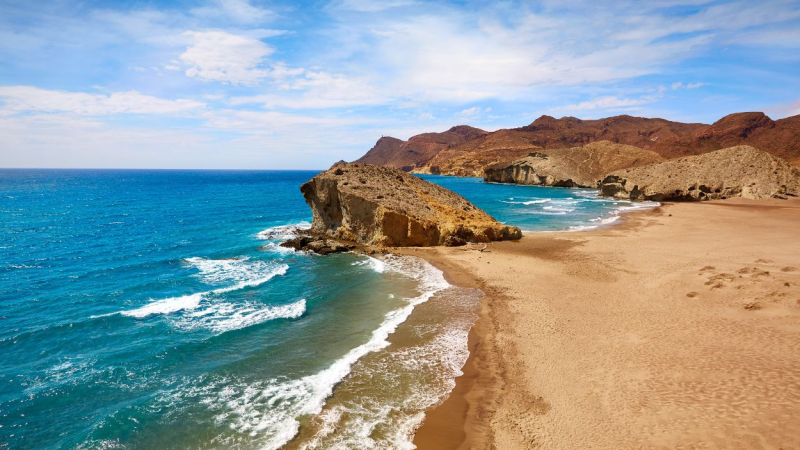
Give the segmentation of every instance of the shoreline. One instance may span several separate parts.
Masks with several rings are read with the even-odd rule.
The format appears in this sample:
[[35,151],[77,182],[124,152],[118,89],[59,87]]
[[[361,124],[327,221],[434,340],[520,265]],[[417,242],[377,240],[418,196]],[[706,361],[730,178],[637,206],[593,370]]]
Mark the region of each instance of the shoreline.
[[[492,341],[493,309],[501,308],[504,297],[496,288],[489,286],[477,273],[464,271],[464,267],[454,264],[452,260],[438,252],[436,247],[397,248],[394,253],[403,256],[415,256],[423,259],[443,272],[446,280],[451,284],[462,287],[477,289],[484,293],[478,318],[470,330],[468,344],[469,356],[462,369],[463,374],[455,379],[455,386],[444,402],[426,411],[424,420],[415,433],[413,443],[421,450],[439,450],[481,448],[491,448],[493,444],[492,433],[484,421],[493,414],[493,401],[499,390],[497,384],[507,382],[503,375],[507,364],[513,366],[514,362],[507,362],[502,358],[494,357],[496,342]],[[661,206],[631,210],[619,216],[615,221],[584,230],[538,231],[528,231],[523,240],[532,234],[549,235],[564,233],[575,234],[610,229],[622,229],[635,227],[637,218],[660,211]],[[475,244],[455,249],[463,251],[478,251]]]
[[[704,403],[722,402],[679,386],[671,386],[670,395],[685,394],[704,399],[683,406],[698,413],[692,433],[682,435],[663,423],[665,414],[678,422],[672,407],[640,387],[644,381],[659,386],[656,358],[636,354],[635,358],[619,351],[633,341],[644,342],[650,340],[633,336],[596,346],[615,355],[617,366],[608,367],[581,348],[564,341],[563,331],[543,333],[537,323],[563,323],[556,329],[569,328],[573,321],[595,321],[580,304],[594,298],[576,295],[567,308],[534,299],[510,279],[559,296],[570,295],[557,286],[582,280],[593,287],[583,294],[603,295],[594,288],[617,284],[622,297],[632,287],[624,275],[639,276],[636,263],[680,252],[669,242],[696,247],[690,256],[703,278],[727,281],[730,275],[721,268],[707,278],[701,270],[731,260],[763,266],[764,280],[769,276],[768,266],[779,266],[775,275],[785,286],[775,283],[774,292],[758,291],[760,280],[739,286],[722,297],[715,291],[717,285],[697,287],[696,273],[692,279],[677,260],[676,273],[666,272],[653,263],[654,275],[665,286],[655,286],[659,298],[680,298],[681,308],[695,307],[693,297],[710,301],[701,318],[711,324],[722,320],[735,321],[740,328],[755,316],[761,326],[781,335],[771,350],[791,354],[796,348],[789,337],[800,331],[800,277],[797,272],[781,270],[800,266],[800,258],[787,257],[787,248],[800,250],[800,200],[752,201],[739,199],[701,204],[668,204],[624,214],[616,223],[590,230],[528,234],[518,242],[491,243],[485,254],[476,249],[406,248],[396,253],[420,257],[444,272],[450,284],[483,290],[480,315],[470,332],[470,355],[448,399],[428,411],[413,440],[419,449],[492,448],[557,448],[582,442],[592,448],[646,446],[667,448],[725,442],[729,445],[747,443],[753,448],[800,448],[800,431],[771,431],[759,419],[772,414],[769,408],[749,408],[744,422],[727,402],[716,407],[726,413],[707,424]],[[594,417],[576,407],[566,410],[560,406],[578,401],[608,415],[605,404],[597,401],[623,388],[603,377],[564,371],[564,382],[553,378],[552,372],[583,365],[582,357],[596,363],[584,370],[619,372],[619,366],[638,366],[634,380],[624,381],[642,404],[659,404],[658,408],[617,419]],[[789,395],[800,400],[800,381],[780,374],[800,368],[800,359],[792,358],[786,363],[750,361],[782,375]],[[625,299],[624,311],[656,317],[674,307],[668,303],[643,304],[635,295]],[[619,324],[613,314],[596,322],[616,332],[628,328],[627,335],[643,334],[649,330],[625,315]],[[725,349],[735,355],[724,362],[739,370],[737,363],[750,357],[749,350],[731,346]],[[728,327],[701,336],[698,341],[719,344],[714,339],[738,336]],[[720,367],[699,365],[691,371],[710,372],[693,383],[711,384]],[[746,245],[731,245],[730,240],[741,235],[746,238],[761,227],[771,228]],[[528,275],[491,278],[522,267],[540,272],[541,280]],[[690,346],[666,349],[692,359],[704,350]],[[800,413],[800,402],[775,405],[784,415]],[[775,325],[760,311],[748,311],[751,303],[770,313],[780,315],[783,322]],[[550,341],[577,359],[575,363],[547,348]],[[643,426],[659,432],[643,437],[626,428]],[[740,428],[733,436],[719,436],[714,427]],[[618,245],[636,247],[606,262]],[[663,330],[662,341],[680,340],[679,333]],[[520,309],[530,308],[529,302],[540,303],[534,316]],[[585,333],[596,337],[583,343],[589,346],[608,335]],[[761,397],[760,387],[738,387]],[[695,290],[677,295],[668,293],[676,287]],[[752,444],[739,433],[759,436]],[[600,439],[597,429],[613,430]],[[549,366],[544,368],[531,364],[531,358]],[[599,382],[610,383],[613,389],[596,387]],[[603,302],[619,304],[620,300],[602,298]],[[588,262],[591,267],[585,274],[580,266]],[[687,377],[688,369],[671,376]],[[742,302],[761,294],[758,302]],[[559,308],[569,315],[550,314]],[[771,389],[773,379],[761,383]],[[683,233],[688,233],[685,244],[680,244]],[[772,253],[772,258],[751,256]],[[531,341],[530,336],[538,334],[541,340]],[[506,265],[501,270],[487,264]],[[583,384],[570,385],[573,378]]]

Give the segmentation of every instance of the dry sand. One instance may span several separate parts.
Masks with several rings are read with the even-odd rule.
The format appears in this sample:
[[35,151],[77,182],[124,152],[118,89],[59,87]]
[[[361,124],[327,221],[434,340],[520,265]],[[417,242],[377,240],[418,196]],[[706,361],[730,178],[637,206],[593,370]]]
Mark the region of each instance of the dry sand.
[[471,337],[472,355],[452,395],[443,405],[429,412],[414,442],[422,449],[474,448],[521,449],[628,449],[651,448],[800,449],[800,201],[736,201],[670,205],[626,217],[624,224],[589,232],[529,234],[519,242],[495,243],[482,253],[475,248],[440,248],[403,251],[423,257],[444,270],[453,283],[482,289],[486,293],[481,314]]

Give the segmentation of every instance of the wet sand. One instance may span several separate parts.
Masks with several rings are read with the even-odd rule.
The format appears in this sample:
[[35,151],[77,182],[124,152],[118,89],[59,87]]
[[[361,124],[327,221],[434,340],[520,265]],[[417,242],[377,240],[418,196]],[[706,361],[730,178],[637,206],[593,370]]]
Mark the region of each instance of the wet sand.
[[626,216],[623,223],[582,233],[530,233],[519,242],[492,243],[485,252],[477,251],[482,247],[407,249],[403,253],[422,257],[443,270],[452,283],[484,291],[481,313],[470,338],[471,355],[453,393],[443,404],[429,412],[414,441],[420,449],[477,448],[522,449],[731,448],[800,449],[800,201],[751,201],[738,199],[698,204],[675,204]]

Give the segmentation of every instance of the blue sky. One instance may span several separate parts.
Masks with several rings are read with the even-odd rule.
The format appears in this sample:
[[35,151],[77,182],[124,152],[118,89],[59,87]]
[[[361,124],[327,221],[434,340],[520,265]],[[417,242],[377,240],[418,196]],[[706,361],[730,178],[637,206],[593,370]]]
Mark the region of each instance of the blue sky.
[[339,0],[306,2],[244,0],[103,2],[3,0],[0,4],[0,167],[61,167],[315,169],[359,157],[383,134],[405,139],[422,131],[440,131],[461,123],[492,130],[526,125],[542,114],[594,118],[623,114],[710,123],[731,112],[764,111],[774,119],[800,114],[800,1],[626,1],[452,2]]

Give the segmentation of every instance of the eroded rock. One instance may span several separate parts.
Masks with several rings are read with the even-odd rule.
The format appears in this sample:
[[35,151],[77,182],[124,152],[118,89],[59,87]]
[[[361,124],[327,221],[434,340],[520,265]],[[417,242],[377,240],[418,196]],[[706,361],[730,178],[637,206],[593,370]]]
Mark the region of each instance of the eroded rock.
[[455,193],[395,168],[365,164],[349,164],[328,170],[316,176],[302,186],[301,191],[313,214],[312,232],[333,238],[362,244],[388,247],[411,246],[462,245],[468,242],[485,242],[521,238],[520,228],[502,224]]
[[605,177],[600,186],[601,195],[624,199],[663,201],[698,201],[739,197],[752,199],[796,197],[800,192],[800,169],[779,158],[750,146],[736,146],[708,153],[615,172]]
[[600,141],[583,146],[567,149],[551,149],[532,152],[527,157],[508,163],[500,163],[487,167],[484,171],[484,180],[492,182],[563,187],[596,187],[604,175],[616,170],[656,163],[665,160],[657,153],[633,146],[613,143],[609,141]]

